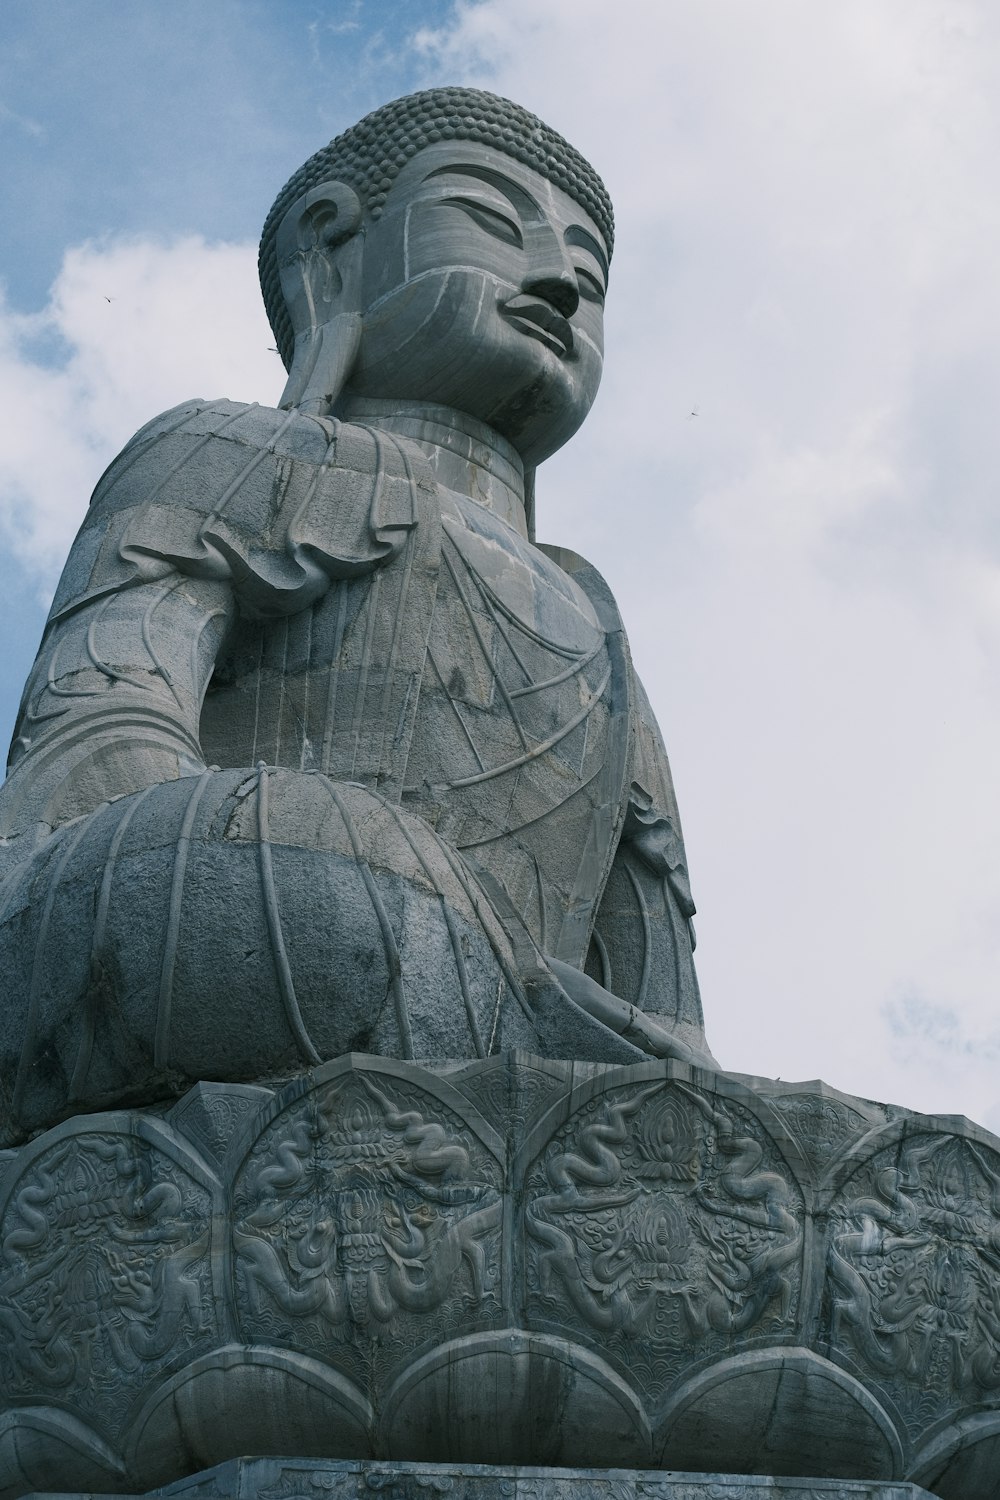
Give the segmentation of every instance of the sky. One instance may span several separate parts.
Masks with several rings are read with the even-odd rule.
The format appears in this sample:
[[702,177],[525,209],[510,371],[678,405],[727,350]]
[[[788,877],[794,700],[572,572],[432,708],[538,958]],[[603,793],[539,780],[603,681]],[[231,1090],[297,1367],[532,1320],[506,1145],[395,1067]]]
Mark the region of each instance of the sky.
[[579,147],[604,177],[617,207],[603,388],[587,425],[538,475],[538,536],[584,553],[610,581],[672,758],[699,917],[698,961],[710,1043],[724,1068],[786,1079],[822,1078],[841,1090],[929,1112],[966,1115],[1000,1133],[1000,322],[1000,8],[989,0],[454,0],[48,0],[0,10],[0,736],[6,744],[60,567],[99,474],[132,433],[156,412],[195,395],[275,403],[284,381],[255,281],[256,238],[274,195],[307,156],[363,113],[404,92],[444,82],[485,86],[527,105]]

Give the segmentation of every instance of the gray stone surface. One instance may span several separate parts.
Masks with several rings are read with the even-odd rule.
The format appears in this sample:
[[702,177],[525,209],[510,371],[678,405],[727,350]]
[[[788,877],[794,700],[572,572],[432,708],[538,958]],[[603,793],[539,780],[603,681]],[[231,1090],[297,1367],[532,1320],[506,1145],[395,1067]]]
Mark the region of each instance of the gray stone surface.
[[254,1083],[355,1049],[407,1058],[485,1056],[513,1047],[607,1062],[667,1055],[710,1062],[693,962],[692,903],[670,768],[611,593],[596,570],[573,552],[533,541],[534,467],[574,433],[595,399],[602,366],[603,297],[611,249],[610,204],[591,167],[531,117],[484,95],[443,90],[378,117],[397,161],[380,165],[384,138],[369,127],[298,173],[265,228],[262,283],[291,373],[281,409],[194,400],[148,423],[103,475],[68,561],[24,697],[0,805],[0,1144],[14,1143],[74,1111],[178,1095],[202,1077]]
[[[430,1500],[447,1495],[448,1500],[926,1500],[927,1492],[912,1484],[696,1474],[497,1467],[481,1465],[441,1465],[292,1461],[280,1459],[238,1459],[201,1475],[149,1493],[154,1496],[182,1496],[197,1500],[342,1500]],[[102,1500],[92,1492],[63,1496],[60,1500]]]
[[[219,400],[186,402],[138,432],[103,476],[66,566],[20,710],[0,817],[0,1500],[39,1490],[137,1494],[248,1454],[261,1457],[187,1486],[208,1496],[449,1492],[540,1500],[568,1489],[596,1500],[912,1495],[916,1483],[945,1500],[991,1500],[1000,1463],[1000,1143],[962,1120],[926,1119],[833,1092],[721,1075],[706,1045],[693,959],[693,905],[668,760],[608,585],[585,559],[534,540],[534,472],[583,422],[598,389],[612,219],[604,187],[572,148],[514,105],[466,90],[400,100],[311,160],[281,193],[263,233],[262,286],[290,378],[279,410]],[[422,1462],[476,1464],[474,1476],[414,1469]],[[559,1476],[558,1465],[649,1471]]]
[[140,1492],[239,1455],[284,1452],[315,1458],[636,1468],[919,1483],[944,1500],[993,1500],[1000,1458],[1000,1323],[997,1312],[1000,1241],[1000,1142],[962,1119],[926,1117],[840,1095],[820,1084],[790,1085],[704,1072],[671,1060],[614,1068],[517,1055],[428,1066],[372,1056],[343,1057],[276,1089],[203,1082],[171,1108],[74,1117],[8,1155],[0,1185],[0,1498],[39,1488]]

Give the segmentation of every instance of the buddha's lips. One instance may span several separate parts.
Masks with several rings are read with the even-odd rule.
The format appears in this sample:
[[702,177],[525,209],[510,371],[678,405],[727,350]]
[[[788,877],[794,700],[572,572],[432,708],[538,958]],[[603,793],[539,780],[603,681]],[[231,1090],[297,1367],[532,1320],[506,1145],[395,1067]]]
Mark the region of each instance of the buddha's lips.
[[539,340],[559,355],[566,356],[573,352],[574,344],[573,332],[570,323],[547,302],[542,299],[525,295],[518,295],[501,304],[500,311],[505,318],[513,323],[524,333]]

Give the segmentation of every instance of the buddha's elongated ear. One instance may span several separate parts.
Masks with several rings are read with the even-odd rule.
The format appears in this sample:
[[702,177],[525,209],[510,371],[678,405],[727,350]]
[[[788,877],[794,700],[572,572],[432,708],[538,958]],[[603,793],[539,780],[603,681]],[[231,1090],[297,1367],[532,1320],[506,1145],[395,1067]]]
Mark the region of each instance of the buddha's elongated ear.
[[361,323],[360,291],[362,207],[356,192],[346,183],[331,180],[314,187],[291,205],[278,228],[276,243],[281,288],[295,335],[293,358],[280,406],[285,409],[299,407],[324,416],[349,376],[357,352]]

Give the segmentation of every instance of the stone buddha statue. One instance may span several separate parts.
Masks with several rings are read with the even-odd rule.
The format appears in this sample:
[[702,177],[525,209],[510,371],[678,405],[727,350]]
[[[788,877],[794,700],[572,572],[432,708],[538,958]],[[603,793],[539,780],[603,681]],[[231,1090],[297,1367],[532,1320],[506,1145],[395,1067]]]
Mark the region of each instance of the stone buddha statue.
[[1,1144],[10,1144],[74,1112],[177,1097],[198,1080],[275,1081],[348,1051],[409,1059],[482,1058],[510,1048],[605,1063],[671,1056],[710,1065],[693,962],[692,899],[668,761],[611,593],[598,572],[573,551],[534,542],[534,470],[574,434],[594,402],[602,370],[602,314],[614,233],[611,206],[600,178],[569,144],[524,109],[482,92],[451,87],[414,95],[381,108],[312,157],[282,190],[264,226],[260,260],[263,295],[289,379],[279,408],[198,398],[154,419],[131,440],[102,477],[69,557],[23,698],[0,802]]
[[263,230],[261,283],[289,380],[278,410],[217,399],[188,401],[139,431],[102,477],[67,564],[21,707],[0,812],[0,1500],[36,1495],[371,1500],[447,1493],[465,1500],[711,1500],[722,1495],[921,1500],[993,1500],[1000,1461],[1000,1141],[962,1118],[922,1116],[827,1087],[720,1073],[707,1050],[692,960],[691,897],[668,761],[608,585],[575,552],[534,542],[534,471],[583,421],[597,392],[613,217],[603,184],[568,143],[514,104],[470,89],[438,89],[386,105],[309,160],[280,194]]

